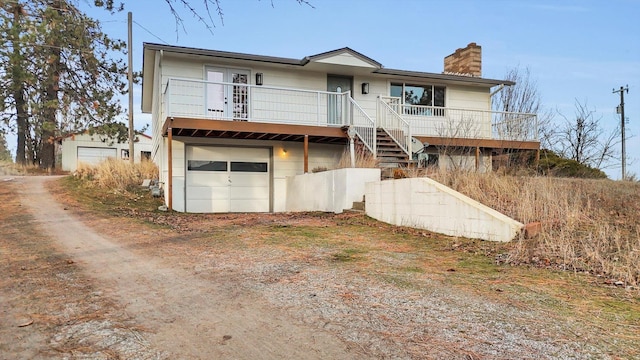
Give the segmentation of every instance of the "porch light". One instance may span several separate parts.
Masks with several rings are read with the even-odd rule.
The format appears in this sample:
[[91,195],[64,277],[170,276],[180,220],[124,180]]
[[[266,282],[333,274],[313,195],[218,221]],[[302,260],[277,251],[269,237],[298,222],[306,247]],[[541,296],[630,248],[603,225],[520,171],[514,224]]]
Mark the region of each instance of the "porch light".
[[362,94],[369,94],[369,83],[365,83],[367,82],[363,83],[362,82],[361,89]]
[[256,74],[255,81],[256,85],[260,85],[259,86],[263,85],[263,73],[259,72],[257,73]]

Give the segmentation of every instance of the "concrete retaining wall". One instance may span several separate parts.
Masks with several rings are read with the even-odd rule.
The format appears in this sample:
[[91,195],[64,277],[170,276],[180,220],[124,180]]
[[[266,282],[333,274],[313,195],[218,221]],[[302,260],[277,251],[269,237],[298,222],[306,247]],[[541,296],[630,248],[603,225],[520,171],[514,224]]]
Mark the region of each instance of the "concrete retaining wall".
[[410,178],[404,179],[371,182],[366,184],[366,213],[373,218],[392,224],[424,229],[446,235],[480,239],[492,241],[508,242],[518,234],[524,225],[523,224],[437,182],[427,178]]
[[346,209],[351,209],[354,202],[362,201],[365,190],[365,183],[380,180],[380,169],[352,168],[334,170],[287,177],[286,204],[286,211],[294,212],[301,211],[321,211],[339,213]]

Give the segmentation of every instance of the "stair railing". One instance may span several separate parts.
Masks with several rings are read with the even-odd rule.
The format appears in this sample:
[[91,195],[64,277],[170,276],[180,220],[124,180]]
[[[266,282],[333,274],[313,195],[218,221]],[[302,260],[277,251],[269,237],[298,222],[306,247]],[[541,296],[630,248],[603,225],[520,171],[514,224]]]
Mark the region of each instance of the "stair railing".
[[411,158],[412,155],[410,150],[411,138],[411,128],[409,123],[403,119],[401,115],[391,106],[380,97],[378,97],[377,108],[378,117],[377,118],[377,125],[384,130],[399,147]]
[[355,135],[360,139],[365,146],[372,154],[375,159],[377,157],[376,136],[376,126],[375,122],[360,106],[351,96],[348,96],[351,112],[351,116],[350,126],[355,131]]

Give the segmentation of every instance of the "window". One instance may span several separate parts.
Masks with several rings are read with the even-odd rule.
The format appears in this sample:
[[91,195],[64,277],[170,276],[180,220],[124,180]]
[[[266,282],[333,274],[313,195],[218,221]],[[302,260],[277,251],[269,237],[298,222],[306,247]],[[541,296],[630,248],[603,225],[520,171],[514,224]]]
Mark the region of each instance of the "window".
[[227,161],[208,161],[192,160],[188,160],[188,170],[193,171],[218,171],[227,172]]
[[[401,98],[404,105],[415,105],[439,107],[445,107],[445,86],[423,85],[416,85],[404,83],[391,83],[390,96]],[[405,108],[405,113],[413,114],[416,110],[412,108]],[[421,109],[421,113],[413,115],[431,115],[431,113],[427,114]],[[438,115],[437,113],[433,115]]]
[[129,159],[129,150],[125,149],[121,149],[121,158],[124,159]]
[[268,167],[266,162],[231,162],[231,172],[267,172]]
[[151,160],[151,152],[149,151],[141,151],[141,160],[143,161],[147,160]]

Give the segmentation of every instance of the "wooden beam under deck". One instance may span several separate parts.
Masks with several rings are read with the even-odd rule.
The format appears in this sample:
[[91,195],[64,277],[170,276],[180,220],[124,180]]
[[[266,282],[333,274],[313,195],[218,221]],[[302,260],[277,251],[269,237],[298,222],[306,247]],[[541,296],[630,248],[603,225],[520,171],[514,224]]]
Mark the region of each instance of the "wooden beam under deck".
[[[295,141],[304,141],[306,135],[309,142],[339,144],[345,142],[348,137],[344,129],[337,127],[331,127],[264,123],[243,121],[216,120],[185,118],[167,118],[163,126],[163,134],[167,134],[169,128],[173,129],[173,136],[179,136],[228,138],[260,140]],[[516,141],[484,139],[450,138],[423,136],[414,136],[419,140],[432,146],[448,146],[493,149],[540,150],[540,143],[535,141]]]
[[214,136],[219,132],[218,137],[224,134],[226,138],[232,133],[231,137],[237,137],[240,133],[247,134],[253,133],[259,139],[267,138],[270,140],[285,140],[280,137],[290,138],[294,137],[299,140],[302,140],[306,134],[311,138],[318,139],[322,138],[339,140],[348,137],[340,127],[328,127],[301,125],[275,124],[241,121],[215,120],[183,118],[167,118],[163,126],[163,134],[167,134],[168,128],[178,129],[181,133],[182,129],[194,130],[191,136],[196,136],[199,131]]
[[540,143],[533,141],[510,141],[504,140],[482,139],[450,138],[415,136],[419,140],[432,146],[445,146],[468,147],[479,148],[502,149],[533,150],[540,150]]

